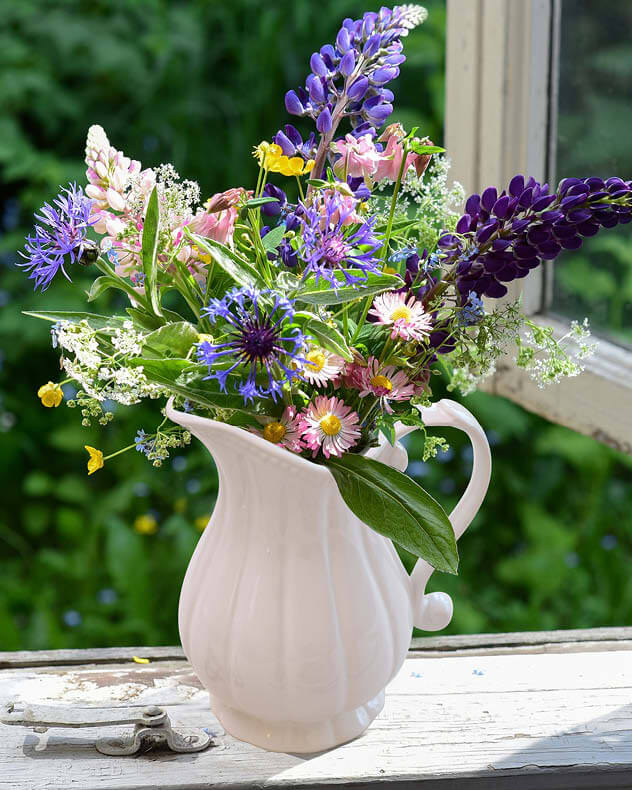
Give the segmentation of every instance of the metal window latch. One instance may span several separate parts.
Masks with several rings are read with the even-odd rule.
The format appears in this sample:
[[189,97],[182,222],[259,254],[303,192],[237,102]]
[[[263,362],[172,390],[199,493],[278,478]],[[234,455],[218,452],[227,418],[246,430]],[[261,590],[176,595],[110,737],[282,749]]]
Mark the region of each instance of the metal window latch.
[[70,728],[107,726],[129,724],[135,724],[133,732],[129,735],[99,738],[96,742],[96,749],[104,755],[119,756],[135,754],[142,748],[148,748],[165,743],[173,752],[197,752],[215,744],[207,732],[198,728],[183,728],[173,729],[166,711],[159,707],[102,709],[98,708],[78,708],[65,706],[25,705],[16,700],[5,705],[0,713],[0,723],[22,726],[41,733],[52,727]]

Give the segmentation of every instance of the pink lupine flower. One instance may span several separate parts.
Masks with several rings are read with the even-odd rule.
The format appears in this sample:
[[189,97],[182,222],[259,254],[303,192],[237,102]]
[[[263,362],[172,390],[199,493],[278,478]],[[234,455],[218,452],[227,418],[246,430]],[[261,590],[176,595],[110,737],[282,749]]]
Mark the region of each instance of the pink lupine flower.
[[280,418],[276,419],[272,417],[261,417],[257,418],[264,428],[260,430],[252,428],[252,432],[275,444],[280,447],[284,447],[292,452],[299,453],[305,448],[301,437],[303,421],[301,415],[297,414],[296,406],[291,405],[286,407]]
[[407,294],[399,292],[387,292],[377,296],[369,313],[377,319],[377,323],[392,326],[391,339],[400,338],[405,341],[415,340],[420,341],[424,340],[430,332],[432,327],[432,318],[430,314],[425,312],[423,305],[412,295],[407,299]]
[[389,404],[388,400],[407,400],[420,393],[420,389],[417,385],[410,381],[404,371],[398,370],[392,365],[382,366],[377,358],[370,356],[367,367],[361,369],[361,383],[359,396],[363,398],[371,395],[379,398],[383,407],[388,413],[392,413],[392,409]]
[[335,397],[317,396],[303,412],[302,417],[303,439],[308,448],[313,451],[315,457],[321,449],[326,458],[333,456],[339,457],[347,450],[357,444],[361,434],[358,414],[345,404],[343,400]]
[[334,165],[334,172],[340,178],[344,178],[345,174],[354,177],[361,177],[370,182],[380,160],[380,154],[376,149],[371,135],[367,134],[356,138],[348,133],[343,140],[338,140],[331,145],[334,152],[340,154]]

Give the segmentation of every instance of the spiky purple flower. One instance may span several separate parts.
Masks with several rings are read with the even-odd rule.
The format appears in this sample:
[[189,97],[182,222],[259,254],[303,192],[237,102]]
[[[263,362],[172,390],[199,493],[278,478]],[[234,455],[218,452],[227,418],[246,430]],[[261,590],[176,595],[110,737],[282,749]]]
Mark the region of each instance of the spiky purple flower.
[[27,262],[18,264],[29,272],[29,279],[35,279],[35,289],[46,290],[57,273],[60,269],[67,279],[71,279],[63,266],[67,263],[93,263],[98,256],[96,245],[86,237],[88,229],[97,220],[90,217],[92,201],[84,195],[82,188],[73,183],[61,191],[51,206],[48,202],[34,215],[39,224],[35,225],[34,234],[26,237],[25,252],[19,253]]
[[247,403],[258,397],[272,397],[275,401],[285,382],[290,383],[301,371],[305,360],[303,354],[306,343],[303,333],[296,327],[290,328],[294,312],[294,302],[269,290],[262,291],[252,288],[235,288],[220,299],[212,299],[203,313],[224,332],[218,339],[223,342],[212,343],[206,340],[197,346],[198,359],[209,366],[209,374],[206,379],[217,379],[221,389],[226,392],[228,376],[236,372],[247,372],[247,379],[235,377],[235,387]]
[[455,233],[444,234],[439,240],[443,262],[456,264],[456,280],[459,291],[466,297],[470,291],[493,298],[501,297],[507,293],[506,283],[525,276],[543,261],[555,259],[563,249],[579,249],[584,237],[594,235],[603,227],[607,228],[632,221],[632,182],[615,177],[605,180],[595,177],[582,179],[566,178],[561,181],[556,192],[550,193],[548,185],[517,175],[511,181],[507,190],[499,195],[494,187],[489,187],[481,195],[473,194],[466,202],[466,212],[458,221]]
[[311,72],[306,79],[304,88],[288,92],[284,101],[289,114],[310,116],[315,122],[320,133],[327,133],[336,125],[342,114],[348,114],[354,127],[364,122],[380,126],[391,113],[393,94],[383,87],[399,75],[399,67],[405,60],[401,38],[425,20],[427,13],[421,6],[406,4],[389,9],[382,7],[379,12],[367,12],[358,20],[345,19],[336,37],[335,45],[325,45],[310,57]]
[[299,217],[302,228],[299,250],[299,256],[305,263],[304,277],[314,273],[317,283],[323,277],[334,287],[341,285],[335,273],[343,273],[346,284],[353,285],[366,280],[369,272],[380,273],[379,260],[375,254],[382,245],[382,241],[376,238],[373,231],[378,217],[372,217],[359,224],[348,222],[354,211],[354,205],[345,202],[337,192],[323,197],[322,204],[308,206],[301,204],[302,212]]

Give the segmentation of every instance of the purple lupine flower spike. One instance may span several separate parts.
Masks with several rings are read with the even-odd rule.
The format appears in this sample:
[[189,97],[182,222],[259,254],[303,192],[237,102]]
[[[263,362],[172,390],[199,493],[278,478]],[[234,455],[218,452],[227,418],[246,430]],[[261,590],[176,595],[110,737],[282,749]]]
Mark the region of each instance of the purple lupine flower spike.
[[96,218],[91,218],[92,201],[84,195],[82,188],[73,183],[63,189],[51,205],[45,202],[39,213],[34,215],[38,222],[35,226],[35,234],[27,237],[24,252],[18,253],[27,261],[17,264],[29,271],[29,279],[35,280],[35,289],[46,290],[59,270],[69,281],[70,278],[64,267],[66,263],[75,263],[90,264],[97,260],[98,254],[97,245],[86,237],[90,226],[96,222]]
[[594,235],[602,228],[632,221],[632,181],[626,182],[619,178],[567,178],[561,181],[556,192],[550,192],[548,184],[541,184],[534,179],[517,175],[511,180],[507,190],[499,195],[495,187],[489,187],[480,195],[474,194],[467,199],[464,213],[456,224],[455,233],[444,233],[439,241],[443,261],[456,265],[456,280],[459,291],[465,299],[470,292],[495,298],[504,296],[507,292],[506,283],[525,276],[545,260],[553,260],[565,249],[579,249],[584,237]]
[[[359,20],[346,19],[336,37],[335,45],[326,45],[310,57],[310,73],[303,89],[287,92],[285,101],[288,112],[297,115],[309,115],[316,123],[319,131],[326,134],[331,128],[330,118],[320,119],[327,112],[330,117],[335,104],[341,100],[346,106],[340,108],[340,115],[348,114],[354,127],[366,120],[381,125],[392,111],[391,100],[386,100],[380,94],[380,89],[398,76],[401,63],[405,60],[400,39],[425,20],[427,13],[421,6],[403,5],[390,9],[383,9],[378,13],[368,12]],[[379,110],[375,105],[353,107],[354,102],[378,97]]]

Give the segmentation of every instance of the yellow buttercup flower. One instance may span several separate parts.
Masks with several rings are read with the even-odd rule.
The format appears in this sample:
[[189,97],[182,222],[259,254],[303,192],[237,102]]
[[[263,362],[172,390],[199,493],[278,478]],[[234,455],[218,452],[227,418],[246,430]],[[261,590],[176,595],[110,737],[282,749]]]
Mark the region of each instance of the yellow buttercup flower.
[[145,514],[137,517],[134,522],[134,529],[140,534],[148,535],[155,534],[158,528],[158,524],[155,518],[150,514]]
[[274,143],[268,143],[267,141],[263,141],[253,149],[253,155],[257,160],[260,166],[277,173],[274,169],[278,161],[282,156],[282,150],[280,146]]
[[100,469],[104,467],[104,460],[102,451],[87,445],[83,447],[88,451],[90,457],[87,463],[88,475],[92,474]]
[[41,386],[38,390],[37,394],[44,406],[48,408],[57,407],[59,406],[63,399],[63,393],[60,385],[51,381],[46,384]]
[[191,249],[193,254],[198,260],[207,265],[209,265],[212,261],[211,255],[199,249],[197,245],[193,245]]
[[313,168],[314,164],[314,160],[310,160],[306,162],[300,157],[294,157],[280,156],[270,168],[272,172],[278,172],[285,176],[299,176],[310,172]]

